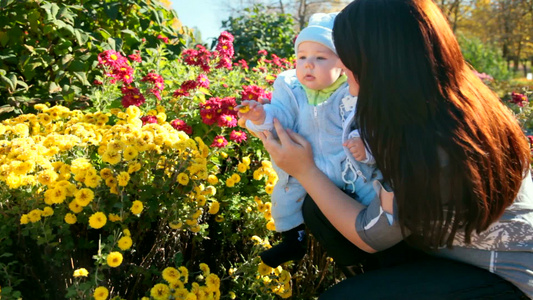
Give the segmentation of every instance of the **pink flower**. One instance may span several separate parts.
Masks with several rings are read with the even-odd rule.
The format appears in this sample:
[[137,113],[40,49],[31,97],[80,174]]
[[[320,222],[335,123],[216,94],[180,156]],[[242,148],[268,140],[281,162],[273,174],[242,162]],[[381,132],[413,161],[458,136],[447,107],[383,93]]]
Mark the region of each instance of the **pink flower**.
[[139,50],[135,50],[133,54],[128,55],[128,58],[133,61],[141,63],[142,61]]
[[228,128],[236,127],[237,125],[237,120],[235,116],[234,115],[230,115],[224,114],[220,116],[217,121],[218,126],[223,127],[230,127]]
[[201,74],[196,78],[197,86],[200,87],[209,88],[209,86],[210,82],[208,78],[205,74]]
[[157,89],[162,90],[164,89],[164,80],[162,76],[152,72],[150,73],[149,73],[141,79],[142,82],[146,82],[154,84],[154,85]]
[[240,143],[247,140],[247,136],[245,132],[241,131],[233,130],[230,135],[230,140],[235,142]]
[[131,86],[124,86],[120,89],[123,95],[121,102],[122,106],[126,108],[132,105],[139,106],[145,103],[145,99],[141,92],[140,92],[138,88]]
[[259,50],[258,53],[258,55],[265,56],[267,56],[268,52],[265,50]]
[[212,145],[211,143],[211,147],[223,148],[224,147],[228,144],[228,141],[222,136],[220,135],[216,135],[214,139]]
[[127,59],[120,54],[119,52],[112,50],[108,50],[104,51],[98,55],[98,61],[99,65],[106,66],[113,68],[119,68],[124,65],[127,64]]

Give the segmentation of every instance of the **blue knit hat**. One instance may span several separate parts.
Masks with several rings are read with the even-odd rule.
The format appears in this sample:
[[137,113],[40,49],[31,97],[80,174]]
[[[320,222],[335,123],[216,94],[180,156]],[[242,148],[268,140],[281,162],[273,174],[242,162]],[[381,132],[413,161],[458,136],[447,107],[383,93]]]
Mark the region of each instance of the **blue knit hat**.
[[337,54],[333,41],[332,36],[332,31],[334,20],[338,13],[338,12],[334,13],[316,13],[311,16],[307,27],[302,30],[297,37],[295,43],[295,53],[297,53],[298,48],[299,44],[306,41],[310,41],[319,43],[327,47]]

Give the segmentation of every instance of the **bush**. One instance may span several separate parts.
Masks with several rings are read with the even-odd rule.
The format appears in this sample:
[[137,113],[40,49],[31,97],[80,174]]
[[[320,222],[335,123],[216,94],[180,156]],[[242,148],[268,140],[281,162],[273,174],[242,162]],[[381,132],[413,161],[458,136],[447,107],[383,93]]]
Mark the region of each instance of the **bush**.
[[250,62],[251,66],[255,66],[256,56],[259,50],[264,50],[279,57],[286,58],[294,57],[294,46],[293,42],[296,36],[294,29],[293,17],[289,14],[277,14],[266,12],[264,6],[260,5],[255,5],[254,7],[244,9],[244,13],[237,17],[232,17],[222,22],[222,26],[235,37],[234,45],[235,51],[235,61],[242,60]]
[[468,38],[463,35],[458,35],[458,39],[462,53],[465,59],[474,69],[480,73],[484,73],[498,81],[504,81],[509,80],[511,75],[508,70],[506,62],[500,52],[494,47],[489,45],[483,44],[479,38],[473,37]]
[[86,1],[67,0],[61,1],[1,1],[0,6],[3,16],[0,20],[0,99],[0,104],[10,109],[15,108],[17,114],[25,112],[28,105],[36,102],[59,101],[70,106],[74,105],[74,101],[86,100],[86,96],[92,94],[92,82],[95,75],[96,57],[98,53],[109,49],[131,53],[143,43],[145,48],[154,48],[161,43],[161,39],[168,39],[169,43],[164,46],[168,49],[169,58],[178,56],[185,43],[185,33],[181,34],[173,25],[177,20],[175,12],[167,9],[156,1],[127,0],[115,2],[90,0]]
[[25,114],[5,120],[0,124],[0,203],[2,210],[0,217],[0,268],[1,296],[6,298],[43,299],[137,299],[144,297],[163,299],[207,298],[273,299],[278,298],[311,299],[334,282],[336,269],[322,249],[310,238],[308,256],[298,264],[290,263],[273,270],[262,264],[257,254],[270,245],[275,225],[271,219],[269,196],[276,177],[259,140],[237,128],[234,108],[240,100],[269,96],[271,84],[278,72],[293,66],[288,60],[269,57],[264,50],[255,62],[257,68],[249,68],[245,62],[232,64],[232,35],[223,32],[214,52],[201,46],[184,50],[178,59],[169,59],[174,54],[163,45],[132,50],[130,56],[110,49],[99,53],[94,63],[98,90],[88,96],[92,104],[83,111],[60,106],[35,105],[36,113]]

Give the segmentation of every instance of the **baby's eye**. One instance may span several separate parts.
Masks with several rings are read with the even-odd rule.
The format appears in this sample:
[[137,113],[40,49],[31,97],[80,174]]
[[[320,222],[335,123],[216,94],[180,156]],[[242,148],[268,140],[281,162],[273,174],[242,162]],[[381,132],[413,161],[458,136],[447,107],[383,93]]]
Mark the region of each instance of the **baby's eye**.
[[302,59],[306,59],[306,56],[301,56],[297,58],[301,60]]
[[325,60],[328,58],[324,57],[320,57],[320,56],[316,58],[319,60]]

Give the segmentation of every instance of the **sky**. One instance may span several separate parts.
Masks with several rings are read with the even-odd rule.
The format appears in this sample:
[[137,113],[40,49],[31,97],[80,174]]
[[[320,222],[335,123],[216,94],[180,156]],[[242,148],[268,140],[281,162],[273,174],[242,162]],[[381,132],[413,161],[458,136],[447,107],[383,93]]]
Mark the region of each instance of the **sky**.
[[220,28],[221,26],[221,22],[229,17],[229,12],[223,9],[219,0],[172,0],[172,8],[177,12],[179,20],[181,21],[182,25],[190,28],[197,27],[201,33],[202,39],[205,43],[212,38],[217,38],[222,31]]

